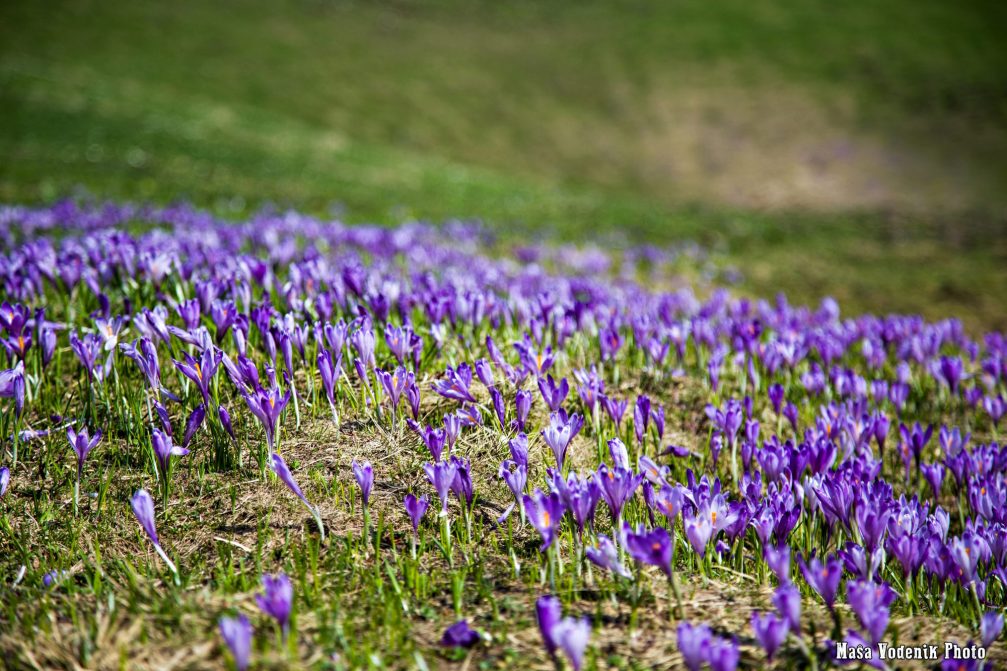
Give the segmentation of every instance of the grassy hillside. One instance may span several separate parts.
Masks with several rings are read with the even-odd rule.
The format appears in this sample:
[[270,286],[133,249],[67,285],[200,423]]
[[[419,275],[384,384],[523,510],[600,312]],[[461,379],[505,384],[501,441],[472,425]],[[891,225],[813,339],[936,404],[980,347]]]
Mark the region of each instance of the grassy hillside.
[[1007,55],[996,35],[1006,10],[991,3],[828,3],[668,2],[491,3],[473,2],[83,2],[3,3],[0,17],[0,199],[42,201],[84,188],[97,195],[166,201],[182,197],[236,214],[268,201],[324,212],[336,203],[348,219],[390,222],[409,217],[478,217],[507,230],[611,241],[696,238],[725,254],[745,275],[744,289],[764,296],[782,289],[803,302],[831,292],[852,309],[920,311],[931,316],[960,315],[974,328],[1007,325],[1000,296],[1007,295],[1005,209],[1007,174]]

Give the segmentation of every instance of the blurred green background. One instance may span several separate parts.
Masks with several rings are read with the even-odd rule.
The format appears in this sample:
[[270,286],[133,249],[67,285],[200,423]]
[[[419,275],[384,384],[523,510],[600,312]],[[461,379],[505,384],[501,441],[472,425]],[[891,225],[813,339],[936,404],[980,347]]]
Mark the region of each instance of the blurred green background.
[[267,202],[324,214],[335,210],[350,221],[398,222],[406,218],[481,218],[507,235],[593,239],[609,245],[696,239],[736,265],[745,277],[740,291],[767,297],[781,290],[800,303],[835,295],[847,311],[897,311],[961,317],[972,330],[1007,327],[1007,49],[1002,35],[1007,19],[1005,3],[934,0],[766,1],[631,0],[473,1],[223,0],[217,2],[129,0],[0,3],[0,200],[39,203],[85,190],[97,197],[166,202],[182,198],[236,217]]

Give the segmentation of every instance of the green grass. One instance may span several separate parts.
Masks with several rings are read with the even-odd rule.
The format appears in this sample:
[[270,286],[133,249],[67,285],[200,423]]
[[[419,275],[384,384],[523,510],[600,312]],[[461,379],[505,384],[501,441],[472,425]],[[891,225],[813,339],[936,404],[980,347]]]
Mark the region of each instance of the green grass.
[[999,298],[1007,294],[1005,205],[1007,176],[1007,55],[996,29],[1006,11],[997,3],[892,2],[812,3],[573,2],[264,2],[4,3],[0,11],[0,197],[7,201],[46,201],[84,188],[97,196],[166,201],[184,198],[236,215],[266,202],[324,213],[335,203],[350,221],[396,222],[406,218],[482,218],[504,232],[619,242],[696,238],[739,267],[746,279],[741,289],[761,297],[783,290],[800,303],[835,294],[849,311],[918,311],[930,317],[959,316],[973,329],[1007,326]]

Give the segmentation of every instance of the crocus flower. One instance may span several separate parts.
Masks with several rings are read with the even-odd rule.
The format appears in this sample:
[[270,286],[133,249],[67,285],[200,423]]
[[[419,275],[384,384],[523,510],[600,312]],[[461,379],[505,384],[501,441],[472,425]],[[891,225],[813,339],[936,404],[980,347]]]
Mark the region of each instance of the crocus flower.
[[549,426],[541,432],[546,443],[553,451],[558,468],[562,470],[567,449],[574,436],[578,434],[583,425],[583,417],[575,413],[569,416],[563,411],[551,413]]
[[182,361],[173,360],[174,365],[184,375],[195,383],[203,398],[203,402],[207,405],[211,403],[209,386],[215,375],[223,357],[220,350],[211,345],[203,350],[198,359],[194,358],[186,352],[182,352],[186,360]]
[[425,462],[424,467],[428,480],[434,486],[442,505],[441,514],[446,516],[450,490],[456,475],[456,465],[452,462],[447,462],[439,461],[433,464]]
[[293,588],[289,577],[282,573],[275,575],[262,575],[263,593],[256,596],[256,602],[263,613],[275,619],[282,629],[285,638],[287,634],[293,602]]
[[13,398],[15,406],[15,416],[20,417],[23,410],[25,399],[24,361],[19,361],[13,368],[0,371],[0,398]]
[[989,611],[982,616],[980,627],[980,636],[983,646],[988,648],[999,638],[1004,626],[1004,618],[1002,614],[994,611]]
[[680,622],[677,628],[677,635],[678,649],[682,654],[685,665],[690,671],[699,671],[709,658],[711,638],[711,632],[709,626],[705,624],[693,625],[687,622]]
[[539,598],[536,602],[536,606],[537,620],[544,642],[547,651],[550,655],[554,655],[557,648],[557,643],[553,635],[554,629],[556,625],[562,617],[562,608],[560,600],[556,597],[551,595],[547,595]]
[[102,438],[102,433],[100,429],[96,431],[93,436],[89,436],[88,430],[83,426],[79,432],[74,430],[73,427],[67,427],[67,437],[77,457],[77,479],[79,482],[84,464],[89,454]]
[[609,469],[607,465],[602,464],[597,471],[596,478],[601,490],[602,497],[608,505],[611,512],[613,521],[617,524],[621,517],[622,508],[630,500],[643,479],[643,475],[634,475],[631,470],[620,468]]
[[352,469],[354,476],[361,491],[362,500],[365,507],[368,505],[371,491],[373,486],[374,478],[372,466],[369,462],[364,462],[360,464],[353,460],[352,465]]
[[322,382],[323,390],[330,407],[334,423],[338,428],[339,422],[339,417],[335,402],[335,385],[341,373],[342,361],[342,352],[340,351],[334,360],[331,353],[327,349],[322,349],[319,353],[317,359],[318,367]]
[[270,456],[275,449],[275,438],[280,416],[292,396],[289,388],[285,395],[281,395],[279,389],[274,388],[267,392],[260,388],[253,393],[245,396],[246,404],[262,425],[264,429]]
[[414,377],[411,372],[407,372],[401,365],[397,370],[392,373],[379,369],[375,371],[377,377],[389,399],[392,410],[395,412],[406,389],[412,384]]
[[469,648],[477,644],[481,638],[477,631],[469,627],[467,620],[462,619],[450,626],[444,631],[440,642],[441,646],[459,648]]
[[476,403],[477,401],[471,393],[470,388],[472,380],[472,371],[468,363],[463,363],[456,368],[448,367],[445,373],[444,378],[433,383],[432,387],[435,392],[446,398],[466,403]]
[[508,442],[512,460],[518,464],[523,465],[527,470],[528,462],[528,442],[527,437],[524,433],[520,433]]
[[156,428],[152,430],[152,446],[161,472],[162,478],[166,481],[168,477],[171,456],[184,456],[188,454],[189,450],[180,446],[174,445],[170,436]]
[[521,432],[525,431],[525,426],[534,396],[531,392],[524,390],[518,390],[515,395],[515,418],[513,422],[514,427]]
[[218,406],[218,417],[222,426],[232,440],[237,440],[233,428],[231,419],[228,410],[223,406]]
[[559,528],[565,510],[559,495],[555,492],[545,493],[537,488],[532,496],[524,495],[523,500],[525,510],[532,524],[541,535],[543,541],[540,551],[545,552],[551,545]]
[[628,524],[623,529],[623,542],[627,551],[636,561],[660,568],[670,579],[673,575],[673,547],[670,536],[665,528],[658,527],[649,532],[641,528],[634,532]]
[[789,628],[796,636],[800,636],[801,626],[800,620],[801,608],[801,599],[799,591],[791,584],[787,583],[778,587],[772,599],[772,603],[783,618],[787,621]]
[[143,529],[152,543],[155,550],[170,569],[177,577],[177,569],[164,551],[159,543],[155,522],[155,514],[153,500],[149,493],[144,489],[138,489],[131,499],[131,507],[134,514]]
[[560,600],[550,594],[539,598],[536,603],[537,618],[539,626],[547,652],[554,658],[557,650],[563,650],[576,671],[580,669],[583,663],[583,655],[590,637],[591,626],[588,618],[578,619],[570,617],[562,618],[562,608]]
[[603,534],[599,534],[597,547],[590,547],[585,548],[585,554],[589,560],[598,566],[609,571],[618,576],[625,578],[631,578],[632,574],[619,560],[618,549],[611,539]]
[[751,622],[754,635],[766,652],[770,662],[785,640],[789,629],[787,620],[772,613],[764,613],[752,612]]
[[628,451],[623,441],[616,437],[608,441],[609,451],[614,467],[618,469],[631,469],[631,464]]
[[879,643],[888,625],[890,613],[889,607],[896,597],[896,593],[885,583],[880,584],[866,581],[848,581],[847,586],[847,598],[851,608],[856,615],[870,643],[875,646]]
[[591,622],[587,617],[579,618],[565,617],[554,627],[553,636],[559,646],[569,660],[574,671],[580,671],[583,665],[585,651],[590,640],[591,628]]
[[446,432],[444,428],[433,428],[429,424],[422,428],[415,420],[407,419],[407,424],[413,431],[417,433],[435,461],[439,461],[445,446],[447,438]]
[[206,414],[206,405],[200,404],[192,411],[187,419],[182,444],[183,447],[188,447],[196,433],[202,425]]
[[7,467],[0,467],[0,498],[2,498],[6,492],[8,488],[10,480],[10,469]]
[[283,457],[278,453],[274,453],[271,462],[272,470],[284,483],[301,501],[311,514],[317,524],[320,534],[321,541],[324,541],[325,537],[324,527],[319,510],[315,506],[311,505],[294,479]]
[[425,495],[418,498],[414,495],[410,493],[405,496],[404,501],[404,506],[412,524],[414,535],[418,532],[418,527],[429,506],[429,498]]
[[562,378],[559,383],[556,383],[551,375],[538,378],[538,386],[544,401],[551,412],[555,412],[560,409],[569,392],[569,385],[566,378]]
[[517,503],[520,505],[522,496],[527,483],[527,470],[525,465],[516,462],[508,459],[503,461],[498,472],[498,477],[503,479],[514,496]]
[[455,476],[451,484],[451,490],[459,500],[464,502],[466,506],[471,506],[474,498],[474,491],[471,476],[471,465],[470,460],[456,457],[452,457],[451,460],[455,465]]
[[683,521],[686,536],[695,551],[701,558],[705,556],[705,551],[714,530],[709,516],[702,508],[693,516],[688,519]]
[[79,502],[79,485],[85,460],[90,452],[98,443],[102,437],[102,433],[100,429],[96,431],[95,436],[89,436],[86,428],[82,428],[80,432],[76,432],[72,427],[67,427],[67,437],[77,457],[77,466],[76,479],[74,485],[74,513],[76,514]]
[[766,562],[770,569],[782,583],[790,583],[790,549],[788,545],[773,546],[768,544],[763,547],[763,555]]
[[807,563],[799,556],[799,563],[803,574],[808,583],[821,597],[829,608],[833,607],[842,573],[842,567],[839,561],[831,555],[824,564],[818,558],[812,557]]
[[709,652],[709,657],[708,661],[712,671],[736,671],[740,657],[740,649],[736,640],[730,640],[718,637],[712,637]]
[[219,621],[219,629],[221,636],[231,652],[235,666],[240,671],[245,671],[250,664],[253,629],[251,623],[245,615],[240,613],[235,617],[221,617]]

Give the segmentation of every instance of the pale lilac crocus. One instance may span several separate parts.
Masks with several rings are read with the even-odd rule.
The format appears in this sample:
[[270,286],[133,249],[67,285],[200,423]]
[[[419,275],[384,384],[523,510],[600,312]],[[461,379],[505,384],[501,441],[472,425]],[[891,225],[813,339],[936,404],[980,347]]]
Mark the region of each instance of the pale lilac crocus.
[[282,573],[274,575],[262,575],[263,593],[256,596],[256,602],[262,612],[275,619],[280,626],[285,640],[289,630],[289,624],[293,603],[293,588],[289,577]]
[[141,488],[133,496],[130,501],[132,510],[138,521],[150,540],[157,553],[175,575],[177,580],[178,574],[177,569],[160,545],[155,524],[155,515],[153,499],[147,491]]
[[418,533],[418,527],[429,506],[429,498],[425,495],[418,497],[410,493],[405,496],[404,501],[404,507],[410,519],[413,530],[414,536]]
[[221,617],[219,621],[219,631],[233,658],[235,666],[238,671],[244,671],[249,667],[251,656],[251,644],[253,633],[252,625],[245,615],[240,613],[235,617]]
[[632,578],[632,574],[620,561],[617,547],[610,538],[602,534],[599,534],[597,547],[590,547],[585,548],[585,554],[589,560],[598,566],[607,570],[620,577],[627,578]]
[[309,502],[296,482],[284,459],[279,453],[274,453],[272,459],[272,470],[284,483],[301,501],[311,514],[314,519],[319,530],[321,540],[325,541],[325,532],[324,527],[319,510]]
[[353,473],[361,492],[362,501],[365,508],[368,506],[374,479],[373,469],[370,463],[366,461],[360,464],[353,460],[352,465],[352,469]]
[[89,454],[100,441],[102,437],[102,433],[100,429],[96,431],[93,436],[89,436],[87,429],[83,428],[78,432],[73,429],[73,427],[67,427],[67,437],[77,457],[77,462],[76,479],[74,485],[74,514],[77,514],[79,502],[79,486],[84,464]]

